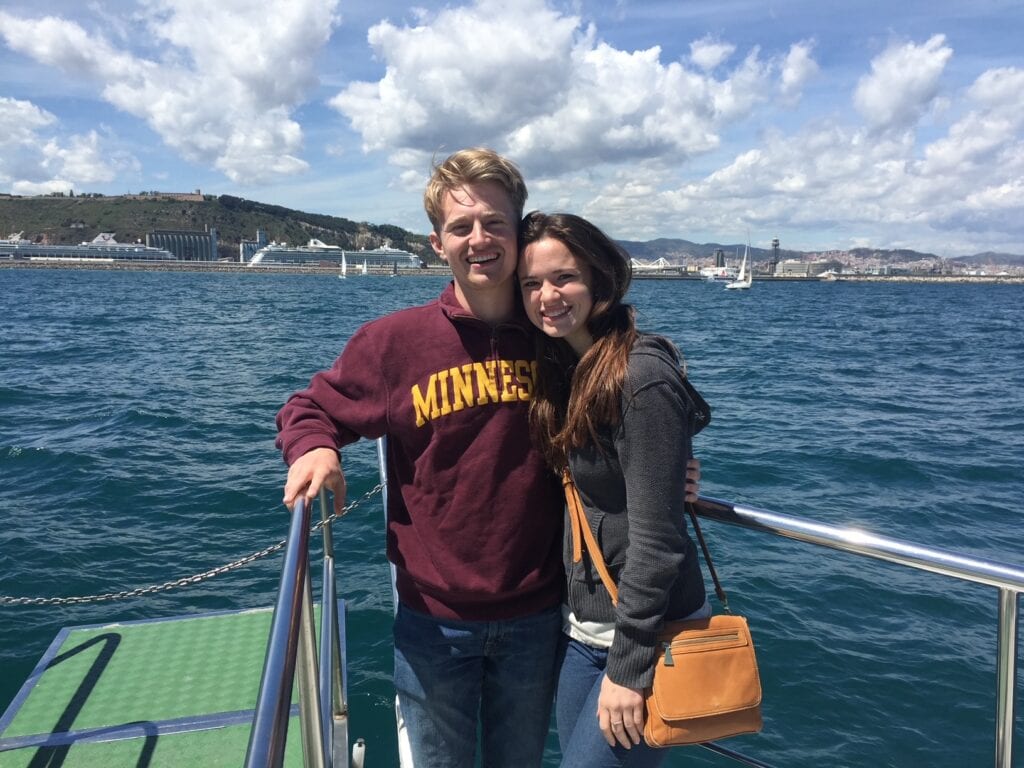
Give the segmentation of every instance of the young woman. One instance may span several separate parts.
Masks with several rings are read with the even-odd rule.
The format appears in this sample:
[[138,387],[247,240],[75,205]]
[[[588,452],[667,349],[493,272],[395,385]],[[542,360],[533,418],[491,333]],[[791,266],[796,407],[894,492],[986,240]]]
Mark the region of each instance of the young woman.
[[527,316],[541,330],[537,386],[530,414],[531,435],[555,472],[568,466],[582,499],[585,514],[620,594],[615,606],[587,556],[574,563],[570,524],[566,526],[564,557],[568,583],[556,697],[556,718],[564,767],[657,766],[666,754],[643,743],[643,691],[651,683],[656,655],[655,636],[665,621],[710,615],[695,547],[686,530],[684,505],[688,480],[679,470],[691,457],[691,439],[697,415],[683,384],[678,355],[670,341],[637,331],[633,308],[622,302],[632,275],[628,256],[594,225],[576,215],[531,213],[522,222],[518,276]]

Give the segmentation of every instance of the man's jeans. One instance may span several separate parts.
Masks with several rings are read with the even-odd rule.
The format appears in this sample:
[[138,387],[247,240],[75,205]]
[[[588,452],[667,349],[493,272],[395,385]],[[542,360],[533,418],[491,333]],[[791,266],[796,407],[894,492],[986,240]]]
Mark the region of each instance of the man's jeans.
[[542,613],[511,620],[485,622],[438,619],[399,606],[394,625],[395,659],[394,681],[416,768],[470,768],[474,765],[479,717],[483,768],[533,768],[541,765],[552,705],[556,655],[561,626],[561,609],[556,607]]

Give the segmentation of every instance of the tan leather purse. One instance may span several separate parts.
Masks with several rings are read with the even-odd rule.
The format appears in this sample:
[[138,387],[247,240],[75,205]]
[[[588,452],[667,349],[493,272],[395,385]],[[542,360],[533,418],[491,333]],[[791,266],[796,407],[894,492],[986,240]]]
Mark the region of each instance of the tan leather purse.
[[[645,692],[644,740],[651,747],[665,747],[701,743],[746,733],[759,732],[762,727],[761,706],[762,692],[752,638],[745,618],[731,614],[692,505],[686,504],[687,509],[713,579],[718,597],[727,613],[704,619],[669,622],[659,636],[661,652],[656,662],[652,687]],[[563,478],[573,540],[574,560],[579,561],[585,546],[614,604],[617,600],[617,588],[608,571],[601,552],[583,512],[582,502],[567,469]]]

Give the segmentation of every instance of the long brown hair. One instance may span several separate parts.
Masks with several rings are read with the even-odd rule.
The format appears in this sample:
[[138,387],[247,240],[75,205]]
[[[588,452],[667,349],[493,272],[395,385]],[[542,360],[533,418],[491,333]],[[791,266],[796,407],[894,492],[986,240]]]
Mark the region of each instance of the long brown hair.
[[546,214],[534,210],[523,219],[520,234],[520,250],[542,239],[553,239],[563,244],[575,258],[589,267],[593,304],[586,326],[595,342],[579,360],[566,341],[537,333],[538,380],[529,415],[531,437],[552,469],[559,470],[566,465],[568,452],[591,442],[597,444],[599,427],[617,425],[621,418],[620,401],[630,352],[637,336],[634,308],[622,302],[633,276],[629,255],[592,223],[578,216],[564,213]]

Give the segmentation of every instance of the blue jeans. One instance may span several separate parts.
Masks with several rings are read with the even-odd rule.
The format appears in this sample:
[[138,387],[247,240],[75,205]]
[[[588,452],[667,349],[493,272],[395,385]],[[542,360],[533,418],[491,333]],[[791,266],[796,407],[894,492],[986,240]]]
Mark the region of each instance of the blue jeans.
[[667,754],[665,749],[652,749],[642,741],[628,750],[618,744],[614,747],[609,746],[600,729],[597,717],[597,705],[609,651],[590,646],[563,635],[560,642],[559,655],[559,669],[556,699],[556,718],[559,741],[562,757],[561,768],[618,768],[623,765],[632,768],[653,768],[661,764]]
[[549,724],[554,685],[555,662],[562,618],[559,607],[518,619],[486,622],[437,619],[399,605],[394,626],[395,654],[394,680],[416,768],[472,768],[475,759],[479,719],[482,768],[530,768],[541,765]]
[[[597,707],[608,654],[607,649],[596,648],[561,635],[558,654],[558,676],[555,708],[557,728],[562,759],[561,768],[654,768],[662,763],[668,752],[666,748],[651,748],[643,741],[627,750],[620,745],[609,746],[599,727]],[[703,607],[686,618],[704,617],[711,614],[711,605],[706,602]]]

